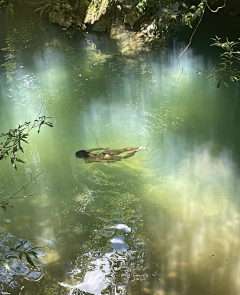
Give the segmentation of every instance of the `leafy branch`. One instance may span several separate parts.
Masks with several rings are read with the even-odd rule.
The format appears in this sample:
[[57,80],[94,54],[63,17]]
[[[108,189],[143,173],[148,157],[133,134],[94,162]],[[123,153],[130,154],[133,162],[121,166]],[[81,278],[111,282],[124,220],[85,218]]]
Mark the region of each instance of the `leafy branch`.
[[0,261],[2,261],[5,267],[10,271],[10,267],[7,260],[11,259],[15,259],[19,258],[21,261],[23,257],[25,257],[27,261],[31,266],[35,267],[35,265],[33,261],[32,260],[31,256],[38,258],[38,255],[36,251],[34,250],[41,248],[39,247],[35,247],[27,248],[26,250],[25,246],[28,241],[26,240],[22,240],[16,247],[12,248],[10,248],[10,251],[12,251],[12,253],[7,253],[4,258],[5,259],[1,259]]
[[202,0],[197,7],[193,5],[193,6],[190,7],[190,12],[189,12],[184,15],[183,14],[183,19],[184,23],[192,29],[192,22],[203,15],[205,10],[205,6],[207,2],[207,0]]
[[20,151],[24,154],[24,150],[22,146],[23,143],[28,143],[27,139],[28,139],[30,131],[33,129],[37,128],[39,134],[40,132],[41,126],[46,125],[50,127],[53,127],[53,123],[48,120],[52,117],[46,117],[45,115],[41,116],[40,116],[42,108],[41,108],[40,112],[35,120],[32,123],[31,121],[23,123],[22,125],[18,125],[18,127],[14,129],[10,129],[7,133],[2,133],[0,136],[1,137],[3,138],[3,142],[0,143],[0,160],[4,159],[11,155],[11,163],[17,171],[17,167],[16,163],[18,162],[23,163],[25,162],[23,161],[17,157],[16,156],[17,152]]
[[53,5],[50,3],[49,3],[45,4],[45,5],[34,10],[34,14],[35,12],[39,12],[40,17],[42,16],[44,12],[48,12],[52,10],[53,9]]
[[35,179],[43,173],[44,172],[41,172],[33,178],[31,176],[31,180],[25,185],[17,191],[11,196],[6,198],[6,199],[1,202],[0,203],[0,207],[1,207],[6,211],[8,207],[14,208],[14,206],[9,203],[13,200],[20,199],[32,196],[35,194],[29,195],[28,195],[20,197],[17,197],[15,196],[29,185],[34,182]]
[[140,0],[136,7],[139,13],[144,13],[144,11],[145,11],[147,7],[154,7],[156,9],[160,8],[159,7],[159,2],[161,1],[156,0],[158,1],[154,0]]
[[217,81],[217,88],[221,87],[222,82],[226,87],[229,87],[227,79],[230,79],[231,82],[240,81],[240,72],[239,70],[235,68],[236,64],[236,63],[240,63],[240,51],[236,50],[236,46],[240,44],[240,42],[231,41],[231,42],[226,39],[226,42],[221,42],[221,38],[214,36],[216,37],[211,39],[215,42],[210,46],[215,46],[219,47],[224,50],[224,52],[220,54],[220,62],[218,66],[212,68],[212,74],[206,77],[208,78],[212,78],[214,82]]

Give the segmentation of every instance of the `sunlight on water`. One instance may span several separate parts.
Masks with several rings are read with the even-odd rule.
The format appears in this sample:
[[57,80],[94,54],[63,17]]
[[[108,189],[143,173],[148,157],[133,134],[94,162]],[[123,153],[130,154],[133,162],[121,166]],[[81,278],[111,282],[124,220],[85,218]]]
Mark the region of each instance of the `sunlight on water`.
[[[240,293],[239,275],[240,271],[239,247],[240,243],[239,227],[240,217],[239,196],[240,184],[238,164],[239,159],[238,120],[239,103],[235,101],[234,90],[219,88],[195,72],[211,67],[211,61],[205,59],[202,53],[190,48],[180,61],[185,70],[179,81],[181,70],[177,64],[177,58],[184,46],[175,42],[169,51],[147,53],[135,59],[117,54],[116,44],[105,36],[95,37],[91,35],[69,39],[56,32],[53,40],[39,40],[38,48],[27,53],[16,53],[16,67],[12,82],[7,83],[3,74],[0,79],[1,99],[0,118],[1,132],[5,132],[21,123],[35,119],[39,113],[52,117],[54,128],[43,126],[39,135],[35,129],[31,131],[28,144],[24,145],[24,154],[18,151],[17,156],[27,163],[18,165],[18,171],[13,170],[10,159],[1,161],[0,180],[0,192],[2,197],[11,196],[33,177],[43,171],[22,193],[31,197],[12,201],[14,207],[1,212],[1,259],[21,240],[33,239],[26,245],[39,247],[39,259],[34,258],[35,268],[17,259],[8,262],[12,272],[1,266],[0,274],[1,292],[20,294],[23,289],[29,294],[105,294],[198,295],[202,294],[235,295]],[[138,147],[143,145],[149,149],[139,151],[131,158],[115,163],[105,164],[97,163],[87,164],[81,159],[75,158],[75,152],[81,149]]]
[[[180,285],[184,293],[190,292],[183,285],[188,285],[193,291],[194,287],[189,284],[189,278],[193,273],[210,279],[205,282],[205,289],[209,292],[216,290],[227,292],[228,288],[225,283],[226,278],[231,283],[235,292],[239,293],[238,279],[236,266],[239,262],[238,250],[240,241],[238,231],[240,220],[239,207],[236,201],[240,187],[240,182],[237,170],[233,160],[231,151],[227,148],[216,146],[210,142],[194,148],[188,156],[180,162],[175,172],[162,178],[162,183],[146,188],[146,199],[156,204],[160,211],[157,217],[159,221],[154,224],[148,224],[155,238],[150,248],[165,248],[167,252],[155,250],[161,263],[167,268],[163,271],[159,269],[158,274],[163,282],[171,282],[169,287],[175,295],[179,291],[173,287],[179,277],[183,278]],[[166,219],[161,218],[161,214],[169,216],[171,223],[166,226]]]

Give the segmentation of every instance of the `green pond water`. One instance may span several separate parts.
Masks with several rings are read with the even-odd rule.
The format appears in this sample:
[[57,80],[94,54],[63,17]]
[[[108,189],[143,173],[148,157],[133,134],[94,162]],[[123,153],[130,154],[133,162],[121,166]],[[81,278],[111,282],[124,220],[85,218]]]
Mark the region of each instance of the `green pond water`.
[[[12,201],[13,208],[0,211],[1,231],[1,258],[22,240],[28,240],[25,248],[38,246],[38,259],[33,258],[36,268],[29,265],[26,260],[12,259],[8,261],[11,271],[0,265],[0,294],[43,295],[61,294],[194,295],[206,294],[225,295],[240,295],[240,199],[239,148],[240,115],[239,90],[237,86],[217,89],[215,84],[195,72],[214,66],[218,56],[211,55],[208,36],[213,37],[204,27],[200,31],[196,41],[180,60],[185,69],[181,80],[177,83],[181,71],[177,64],[177,58],[185,44],[175,42],[167,48],[153,50],[142,55],[128,56],[122,55],[117,41],[105,36],[90,34],[68,36],[57,27],[50,27],[30,12],[24,14],[8,24],[2,18],[0,36],[1,50],[0,103],[0,132],[5,132],[26,121],[32,121],[37,117],[43,103],[41,114],[51,117],[54,127],[43,126],[39,135],[36,129],[31,131],[28,144],[22,145],[26,153],[17,152],[25,164],[19,163],[16,172],[8,159],[0,162],[0,198],[11,196],[37,175],[42,172],[33,182],[20,192],[18,196],[33,195],[27,198]],[[99,147],[114,149],[142,145],[148,148],[120,162],[106,164],[98,163],[86,164],[83,160],[75,158],[75,151]]]

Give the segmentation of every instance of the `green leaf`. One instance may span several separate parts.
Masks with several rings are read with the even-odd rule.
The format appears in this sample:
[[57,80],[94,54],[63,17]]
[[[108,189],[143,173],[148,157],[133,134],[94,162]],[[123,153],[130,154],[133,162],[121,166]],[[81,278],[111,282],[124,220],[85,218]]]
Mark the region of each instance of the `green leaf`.
[[15,163],[15,158],[11,158],[11,164],[14,165]]
[[18,158],[15,158],[17,162],[25,163],[25,162]]
[[32,260],[28,254],[29,253],[24,253],[26,257],[27,262],[32,266],[35,267],[35,265]]
[[40,12],[40,18],[44,12],[45,11],[47,7],[51,6],[51,4],[49,3],[43,6],[41,11]]
[[27,143],[29,143],[24,139],[22,138],[21,140]]
[[38,256],[36,252],[34,251],[28,251],[27,253],[32,255],[36,258],[38,258]]
[[[34,13],[39,11],[42,10],[42,7],[39,7],[37,8],[33,11]],[[25,122],[25,124],[29,124],[31,122]]]
[[10,9],[9,11],[9,15],[12,21],[14,18],[15,13],[14,9]]
[[19,149],[20,149],[23,154],[24,152],[24,151],[21,145],[20,144],[19,142]]
[[41,249],[43,247],[33,247],[28,250],[31,251],[35,249]]
[[5,260],[3,263],[6,269],[10,271],[11,271],[11,270],[7,262]]
[[5,256],[5,259],[17,258],[17,256],[8,254]]
[[222,82],[222,78],[221,80],[220,78],[217,84],[217,88],[219,88]]
[[13,3],[9,3],[6,7],[5,12],[5,17],[6,19],[10,17],[11,17],[12,20],[14,17],[14,7]]
[[23,254],[23,252],[20,252],[19,254],[19,258],[21,261]]
[[52,123],[50,122],[46,122],[44,123],[50,127],[54,127]]
[[199,17],[202,15],[202,14],[200,10],[198,10],[194,13]]
[[225,82],[223,82],[226,87],[229,88],[229,86],[226,80],[223,81]]
[[16,246],[15,249],[17,250],[18,249],[27,243],[27,240],[23,241],[22,241],[19,243],[20,244]]

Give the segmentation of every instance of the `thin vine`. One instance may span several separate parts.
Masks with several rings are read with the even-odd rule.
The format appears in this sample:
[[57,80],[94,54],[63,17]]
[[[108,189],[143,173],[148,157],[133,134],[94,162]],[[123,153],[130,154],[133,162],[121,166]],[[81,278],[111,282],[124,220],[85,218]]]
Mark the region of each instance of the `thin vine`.
[[[196,11],[193,13],[188,13],[185,17],[185,22],[191,29],[192,27],[192,21],[193,21],[198,17],[200,16],[200,18],[193,32],[190,37],[189,42],[185,48],[178,57],[178,65],[181,69],[181,73],[177,81],[177,82],[176,86],[178,86],[180,80],[183,74],[183,67],[180,63],[180,59],[190,46],[193,38],[199,26],[202,21],[206,6],[211,12],[215,13],[219,11],[218,10],[224,8],[226,4],[226,0],[224,0],[224,4],[216,9],[216,10],[212,10],[209,6],[207,0],[201,0],[201,2],[198,6],[198,8],[197,8],[194,6],[193,6],[189,9],[192,9]],[[174,89],[175,87],[173,87],[173,91]]]
[[214,13],[218,12],[218,10],[224,8],[226,5],[226,1],[228,0],[224,0],[224,2],[223,6],[218,7],[216,10],[212,10],[206,1],[206,4],[207,6],[210,11]]

